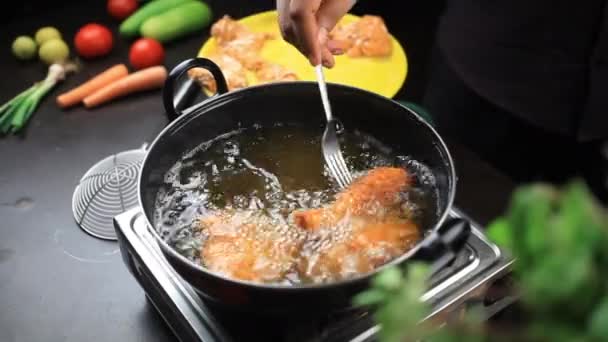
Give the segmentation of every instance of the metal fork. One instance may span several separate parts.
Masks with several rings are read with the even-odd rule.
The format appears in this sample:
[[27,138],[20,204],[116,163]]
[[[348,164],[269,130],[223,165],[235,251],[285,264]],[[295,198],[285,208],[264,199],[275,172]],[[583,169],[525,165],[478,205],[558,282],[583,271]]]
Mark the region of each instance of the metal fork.
[[327,124],[322,139],[322,150],[325,161],[331,175],[338,183],[341,188],[344,188],[352,182],[352,176],[342,155],[337,135],[337,123],[333,117],[331,112],[322,65],[317,65],[315,68],[323,105],[327,120]]

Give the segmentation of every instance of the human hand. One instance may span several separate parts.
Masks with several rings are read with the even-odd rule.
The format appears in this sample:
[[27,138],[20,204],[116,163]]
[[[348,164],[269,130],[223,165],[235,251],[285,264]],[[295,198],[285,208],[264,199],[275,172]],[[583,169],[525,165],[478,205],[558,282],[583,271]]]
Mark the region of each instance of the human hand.
[[281,32],[285,40],[297,48],[302,54],[306,56],[310,63],[315,66],[321,63],[326,67],[331,68],[335,64],[333,56],[343,53],[338,43],[328,39],[328,33],[333,29],[336,24],[352,7],[357,0],[277,0],[277,7]]

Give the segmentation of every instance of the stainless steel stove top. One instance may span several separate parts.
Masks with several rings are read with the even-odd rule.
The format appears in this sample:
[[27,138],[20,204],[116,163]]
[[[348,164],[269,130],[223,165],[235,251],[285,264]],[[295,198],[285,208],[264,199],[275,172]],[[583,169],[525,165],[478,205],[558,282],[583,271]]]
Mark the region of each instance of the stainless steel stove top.
[[[147,296],[180,341],[223,341],[240,340],[244,337],[261,337],[263,323],[251,318],[230,317],[209,308],[190,286],[178,276],[165,259],[148,227],[140,208],[134,208],[118,216],[114,220],[123,260],[144,290]],[[450,267],[440,271],[432,280],[429,288],[422,298],[432,304],[433,310],[427,318],[445,320],[473,306],[481,308],[487,319],[516,300],[512,297],[489,298],[488,293],[493,284],[507,274],[512,260],[485,237],[480,226],[473,223],[471,235],[464,250]],[[279,337],[273,336],[273,341],[277,338],[290,341],[372,341],[381,327],[374,324],[370,313],[362,311],[345,314],[338,314],[304,322],[290,322],[287,330]],[[268,322],[272,331],[282,324],[275,322]],[[451,216],[464,216],[458,210],[452,210]]]

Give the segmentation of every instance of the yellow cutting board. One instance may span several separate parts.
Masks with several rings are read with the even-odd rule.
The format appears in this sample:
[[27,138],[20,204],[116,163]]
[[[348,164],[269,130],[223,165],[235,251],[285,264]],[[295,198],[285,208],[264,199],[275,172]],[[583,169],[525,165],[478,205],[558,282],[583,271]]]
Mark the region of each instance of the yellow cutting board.
[[[391,98],[398,92],[405,82],[408,69],[407,59],[403,48],[397,40],[391,36],[393,47],[391,55],[386,57],[364,57],[352,58],[345,55],[335,56],[335,66],[330,69],[325,69],[326,82],[342,84],[360,88]],[[253,31],[274,33],[276,38],[266,42],[261,52],[262,57],[270,61],[283,65],[296,73],[301,81],[316,81],[314,69],[303,55],[294,47],[282,39],[279,29],[277,11],[268,11],[245,17],[237,20]],[[214,37],[204,43],[198,54],[199,57],[205,57],[215,50],[216,44]],[[343,23],[352,22],[360,18],[348,13],[342,20]],[[256,80],[254,74],[250,72],[247,76],[250,85],[256,85]]]

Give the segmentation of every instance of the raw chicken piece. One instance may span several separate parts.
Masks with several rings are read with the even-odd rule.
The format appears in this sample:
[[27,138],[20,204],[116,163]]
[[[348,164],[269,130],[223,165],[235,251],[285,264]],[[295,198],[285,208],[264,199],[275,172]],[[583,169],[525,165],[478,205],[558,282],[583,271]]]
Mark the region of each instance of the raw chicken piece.
[[266,40],[274,39],[274,35],[269,33],[259,33],[251,31],[246,27],[240,23],[234,20],[229,16],[226,15],[212,25],[211,34],[217,41],[218,51],[229,55],[239,60],[248,70],[257,70],[263,61],[259,54]]
[[255,47],[260,50],[265,41],[269,39],[273,39],[275,35],[268,33],[256,33],[251,31],[244,25],[233,19],[229,15],[225,15],[211,26],[211,35],[216,39],[219,46],[223,45],[227,42],[246,37],[252,37],[252,41],[256,43]]
[[420,234],[419,229],[414,222],[403,217],[400,209],[403,201],[400,193],[408,189],[412,180],[404,169],[383,167],[371,171],[351,184],[351,186],[338,195],[335,202],[324,208],[296,212],[293,217],[296,224],[310,232],[307,243],[302,247],[302,259],[298,266],[300,272],[304,277],[317,282],[347,278],[359,274],[368,272],[402,254],[410,248],[418,241]]
[[283,281],[287,273],[295,271],[295,265],[300,247],[304,240],[305,234],[298,230],[285,224],[278,224],[269,218],[259,213],[248,211],[239,211],[229,212],[225,211],[199,220],[199,226],[206,238],[201,248],[200,254],[203,265],[210,270],[231,278],[256,282],[278,282]]
[[345,51],[348,56],[353,57],[379,57],[391,55],[392,50],[392,42],[387,28],[382,18],[377,16],[369,15],[364,15],[358,21],[343,25],[338,25],[329,33],[329,38],[339,42],[341,49]]
[[[274,35],[269,33],[259,33],[251,31],[245,26],[226,15],[212,25],[211,34],[216,40],[218,46],[210,58],[219,66],[227,80],[229,90],[239,89],[248,86],[246,70],[254,71],[260,84],[278,81],[286,81],[299,79],[295,73],[280,65],[266,61],[261,57],[260,52],[267,40],[274,39]],[[213,92],[216,92],[215,81],[209,72],[203,69],[193,69],[189,71],[190,77]]]
[[263,58],[259,54],[259,50],[256,50],[255,44],[259,44],[250,36],[227,42],[223,45],[218,47],[218,51],[219,53],[228,55],[238,60],[249,70],[258,70],[264,62]]
[[[237,59],[225,54],[221,54],[207,57],[216,63],[220,68],[226,80],[229,91],[246,87],[248,84],[246,76],[246,70],[242,64]],[[217,91],[216,81],[208,70],[201,68],[193,68],[188,71],[189,76],[193,79],[200,85],[205,87],[214,93]]]
[[282,81],[294,81],[298,80],[297,75],[292,71],[279,64],[267,62],[263,62],[256,72],[256,76],[259,83],[268,83]]

